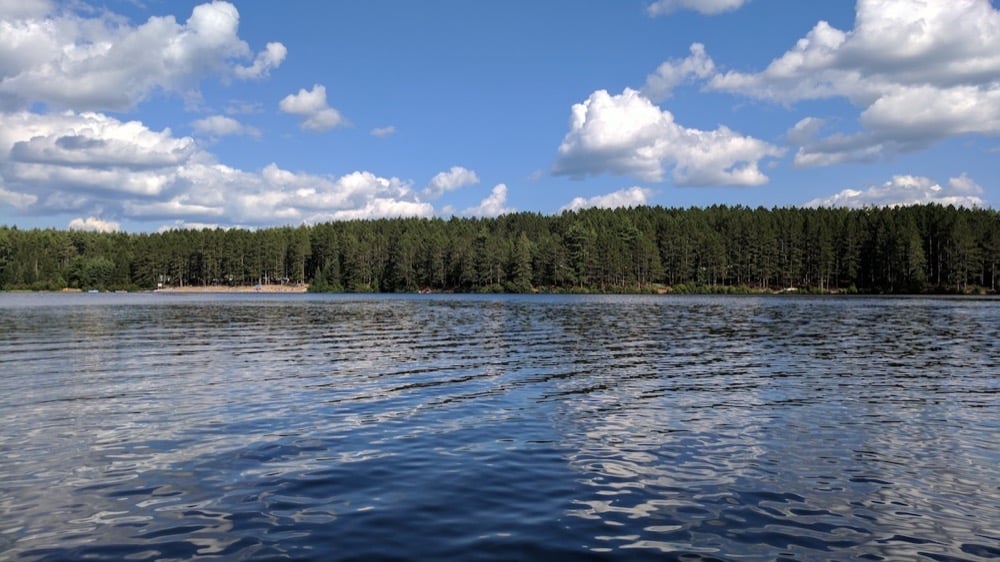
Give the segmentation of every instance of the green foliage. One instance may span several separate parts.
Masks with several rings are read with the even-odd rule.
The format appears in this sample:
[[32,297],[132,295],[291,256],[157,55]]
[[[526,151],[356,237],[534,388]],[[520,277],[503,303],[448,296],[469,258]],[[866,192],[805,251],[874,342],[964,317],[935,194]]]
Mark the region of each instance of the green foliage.
[[71,232],[0,227],[0,289],[58,290],[67,287],[107,290],[173,286],[254,285],[259,283],[308,284],[312,292],[413,292],[420,291],[614,293],[717,293],[736,294],[770,292],[821,293],[996,293],[1000,258],[1000,212],[927,205],[895,208],[842,209],[754,208],[749,207],[590,209],[550,216],[526,212],[493,218],[395,219],[340,222],[259,230],[180,230],[149,234]]
[[95,289],[102,290],[107,290],[115,286],[115,263],[105,256],[96,256],[92,257],[78,257],[74,259],[69,268],[69,286],[85,290]]

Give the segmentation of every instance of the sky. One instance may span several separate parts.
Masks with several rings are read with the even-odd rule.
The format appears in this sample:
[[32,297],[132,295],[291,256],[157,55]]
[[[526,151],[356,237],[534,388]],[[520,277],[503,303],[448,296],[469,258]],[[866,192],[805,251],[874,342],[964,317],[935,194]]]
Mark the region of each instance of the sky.
[[928,203],[995,208],[1000,201],[1000,0],[810,0],[514,0],[503,2],[381,0],[312,2],[145,0],[0,0],[0,226],[156,233],[173,228],[254,228],[385,217],[488,217],[523,211],[551,214],[590,207],[747,205],[753,207],[898,205]]

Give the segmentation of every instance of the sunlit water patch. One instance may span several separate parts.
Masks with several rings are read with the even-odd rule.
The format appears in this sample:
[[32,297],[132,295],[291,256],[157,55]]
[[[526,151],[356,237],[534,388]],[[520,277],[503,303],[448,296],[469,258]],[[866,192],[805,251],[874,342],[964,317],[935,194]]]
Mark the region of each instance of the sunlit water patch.
[[356,297],[299,295],[0,295],[0,559],[23,560],[588,560],[988,560],[1000,556],[1000,301],[980,299],[457,296]]

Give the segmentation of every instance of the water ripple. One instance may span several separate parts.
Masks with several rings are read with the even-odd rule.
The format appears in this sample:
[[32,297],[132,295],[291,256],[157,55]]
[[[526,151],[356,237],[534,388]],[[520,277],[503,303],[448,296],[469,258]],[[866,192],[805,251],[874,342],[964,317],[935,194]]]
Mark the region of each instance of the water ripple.
[[2,295],[0,303],[0,558],[16,560],[372,560],[563,559],[586,560],[986,560],[1000,558],[999,415],[1000,301],[948,299],[549,297],[403,297],[115,295]]

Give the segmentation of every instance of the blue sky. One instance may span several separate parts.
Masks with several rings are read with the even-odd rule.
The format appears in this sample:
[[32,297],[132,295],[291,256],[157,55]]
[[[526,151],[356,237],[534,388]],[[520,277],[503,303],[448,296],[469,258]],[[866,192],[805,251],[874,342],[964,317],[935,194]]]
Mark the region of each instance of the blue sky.
[[827,2],[788,0],[568,0],[497,2],[380,0],[315,2],[115,0],[94,1],[0,0],[0,224],[136,232],[189,227],[259,227],[394,216],[490,216],[518,210],[550,214],[590,206],[654,205],[849,206],[938,203],[990,207],[1000,204],[1000,13],[991,0],[870,0]]

